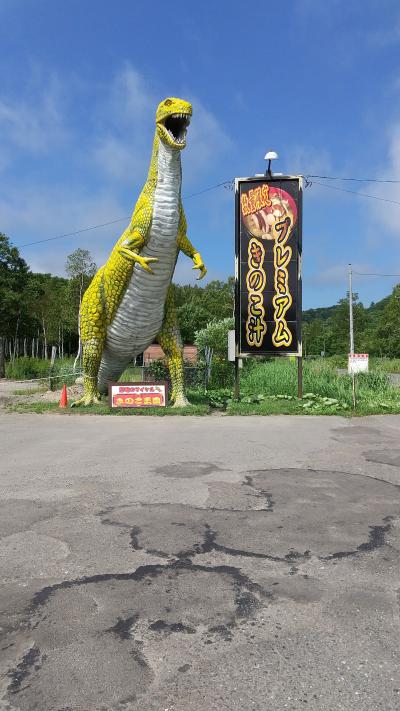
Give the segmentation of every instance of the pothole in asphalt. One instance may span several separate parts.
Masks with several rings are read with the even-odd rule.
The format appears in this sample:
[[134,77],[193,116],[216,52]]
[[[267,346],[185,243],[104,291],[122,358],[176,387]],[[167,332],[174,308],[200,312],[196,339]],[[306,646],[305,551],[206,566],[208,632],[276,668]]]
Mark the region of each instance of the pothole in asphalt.
[[[286,469],[249,471],[245,482],[265,501],[263,509],[203,509],[181,504],[136,504],[107,512],[106,523],[123,525],[134,531],[133,547],[163,556],[190,557],[213,550],[231,554],[289,562],[315,556],[330,558],[350,556],[362,552],[369,552],[383,545],[385,533],[389,530],[391,518],[400,516],[400,490],[390,483],[363,476],[328,470]],[[226,499],[229,506],[229,491],[224,483]]]
[[377,437],[381,435],[381,433],[379,429],[368,426],[358,425],[354,425],[350,424],[345,427],[332,428],[332,432],[342,437],[357,437],[362,436],[373,437]]
[[159,475],[170,478],[193,478],[206,476],[219,471],[224,471],[215,464],[210,462],[201,462],[189,461],[183,463],[179,462],[175,464],[161,466],[154,469],[154,472]]
[[400,449],[394,449],[389,447],[384,450],[372,450],[364,452],[363,455],[367,461],[371,462],[376,463],[386,464],[391,466],[400,467]]
[[187,560],[165,566],[145,566],[130,574],[109,574],[60,583],[43,589],[34,597],[29,612],[29,622],[26,629],[26,648],[9,671],[8,700],[21,711],[31,711],[33,698],[40,711],[58,711],[62,709],[96,711],[100,708],[122,710],[128,699],[133,701],[148,689],[154,674],[145,652],[156,646],[161,638],[177,635],[192,636],[197,644],[209,644],[215,638],[224,642],[230,642],[237,623],[253,616],[270,595],[235,568],[227,566],[206,567],[193,565]]
[[7,536],[27,530],[29,530],[34,523],[51,518],[55,513],[55,507],[28,499],[8,499],[0,502],[0,537]]

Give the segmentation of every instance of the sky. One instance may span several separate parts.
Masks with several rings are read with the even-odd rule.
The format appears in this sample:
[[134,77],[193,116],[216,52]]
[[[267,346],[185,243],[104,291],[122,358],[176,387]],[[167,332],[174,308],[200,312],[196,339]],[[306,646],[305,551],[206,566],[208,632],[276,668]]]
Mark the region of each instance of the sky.
[[[304,192],[303,248],[303,307],[329,306],[345,295],[348,262],[357,273],[400,274],[400,203],[400,183],[374,183],[372,180],[400,180],[400,5],[398,0],[289,0],[285,3],[219,0],[161,2],[136,0],[0,0],[0,231],[6,233],[33,270],[63,275],[67,255],[79,247],[89,250],[100,267],[126,225],[148,172],[157,103],[168,96],[182,97],[193,103],[193,117],[183,155],[183,201],[188,223],[188,235],[208,266],[207,279],[223,279],[234,273],[234,194],[224,186],[205,190],[237,176],[250,176],[265,171],[264,154],[272,149],[280,155],[273,168],[282,173],[367,179],[363,182],[314,180]],[[366,305],[385,296],[400,279],[354,275],[354,289]],[[179,283],[195,283],[191,260],[180,257],[174,279]],[[116,220],[113,224],[70,237],[28,246],[22,245]]]

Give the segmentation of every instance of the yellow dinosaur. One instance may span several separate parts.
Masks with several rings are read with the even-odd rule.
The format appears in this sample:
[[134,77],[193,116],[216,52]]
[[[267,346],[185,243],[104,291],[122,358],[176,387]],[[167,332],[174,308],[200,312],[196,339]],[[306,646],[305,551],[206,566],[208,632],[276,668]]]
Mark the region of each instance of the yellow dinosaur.
[[199,279],[205,277],[206,269],[200,254],[195,250],[186,234],[187,227],[181,199],[181,183],[182,177],[180,151],[186,146],[186,131],[192,115],[192,104],[177,98],[167,98],[159,104],[156,114],[156,128],[148,177],[137,202],[129,225],[115,245],[105,265],[97,272],[83,298],[80,315],[80,327],[83,352],[84,396],[72,405],[88,405],[99,402],[101,393],[107,392],[108,383],[119,378],[129,362],[157,338],[165,353],[172,383],[171,399],[177,407],[188,405],[184,389],[182,344],[178,324],[171,283],[179,251],[191,258],[200,272]]

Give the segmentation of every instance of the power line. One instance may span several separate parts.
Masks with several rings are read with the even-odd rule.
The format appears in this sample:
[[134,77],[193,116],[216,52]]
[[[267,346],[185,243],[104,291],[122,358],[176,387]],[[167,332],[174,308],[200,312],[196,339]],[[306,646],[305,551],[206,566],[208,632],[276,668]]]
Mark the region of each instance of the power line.
[[[360,178],[353,178],[307,174],[303,176],[308,179],[313,179],[311,185],[315,184],[330,189],[347,193],[396,205],[400,205],[400,202],[394,200],[343,188],[341,188],[314,180],[316,178],[327,180],[331,180],[359,182],[383,183],[400,184],[400,180],[387,180]],[[130,219],[130,216],[125,216],[107,222],[79,229],[74,231],[35,241],[18,245],[17,248],[21,248],[52,241],[75,236],[104,227],[113,225],[126,220]],[[218,183],[191,194],[185,196],[185,201],[192,198],[221,187],[229,187],[233,184],[233,179],[229,179]]]
[[41,243],[47,242],[73,236],[89,231],[114,224],[129,219],[129,215],[128,217],[124,217],[111,221],[97,225],[92,226],[80,229],[73,232],[67,233],[60,235],[40,240],[33,242],[20,245],[17,245],[18,248],[35,245]]
[[356,274],[362,276],[368,276],[387,277],[399,277],[400,279],[400,274],[392,274],[372,273],[364,273],[358,272],[353,270],[353,274]]
[[387,179],[365,178],[338,177],[333,176],[317,175],[308,175],[308,174],[304,177],[311,178],[318,178],[328,180],[348,181],[353,182],[357,182],[380,183],[393,183],[395,184],[400,183],[400,179]]
[[[123,217],[114,220],[100,224],[79,229],[75,231],[36,241],[19,245],[15,245],[19,248],[21,248],[38,244],[61,239],[73,236],[114,224],[130,219],[131,215]],[[224,181],[184,197],[185,201],[186,200],[197,196],[222,186],[230,186],[232,183],[232,179],[230,180]]]
[[202,194],[217,188],[220,187],[227,187],[232,185],[234,179],[230,179],[204,189],[198,192],[185,196],[184,197],[185,201],[186,200],[191,198]]
[[400,205],[400,201],[390,200],[392,199],[385,198],[356,191],[351,190],[344,188],[340,188],[332,185],[328,185],[317,181],[313,181],[312,184],[316,184],[332,190],[344,192],[367,198],[385,202],[391,204]]

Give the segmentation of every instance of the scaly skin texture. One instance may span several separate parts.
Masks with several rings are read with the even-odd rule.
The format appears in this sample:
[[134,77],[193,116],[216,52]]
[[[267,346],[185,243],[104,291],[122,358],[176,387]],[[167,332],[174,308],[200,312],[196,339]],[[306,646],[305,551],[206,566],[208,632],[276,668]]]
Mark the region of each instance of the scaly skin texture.
[[[89,405],[101,401],[98,386],[99,369],[104,349],[107,344],[107,332],[115,317],[128,285],[135,278],[134,269],[136,263],[148,274],[148,285],[153,277],[152,262],[158,262],[157,258],[142,256],[141,251],[150,239],[158,175],[158,158],[161,141],[169,152],[182,150],[185,146],[186,125],[192,115],[192,108],[189,103],[177,98],[168,98],[159,104],[156,115],[156,129],[148,177],[134,209],[130,223],[115,245],[106,264],[97,272],[83,298],[80,316],[81,339],[83,351],[84,396],[72,405]],[[157,338],[165,353],[172,383],[171,398],[176,406],[188,405],[184,390],[182,345],[171,286],[166,293],[163,322]],[[201,256],[194,248],[186,234],[187,225],[179,194],[179,220],[176,237],[171,248],[182,252],[193,260],[194,268],[199,270],[199,280],[205,276],[206,270]],[[169,122],[175,120],[178,115],[179,119],[173,130],[168,130]],[[128,317],[134,325],[135,315],[133,311]]]

